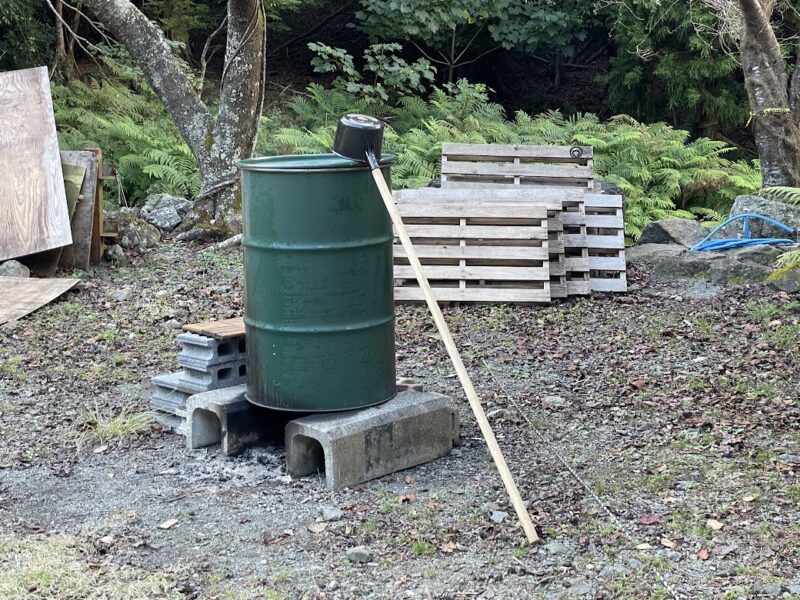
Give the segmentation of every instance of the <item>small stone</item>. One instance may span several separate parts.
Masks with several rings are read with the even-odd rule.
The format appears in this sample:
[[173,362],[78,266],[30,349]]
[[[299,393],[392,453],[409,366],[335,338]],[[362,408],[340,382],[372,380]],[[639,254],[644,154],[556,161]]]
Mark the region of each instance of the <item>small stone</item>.
[[456,448],[452,448],[450,452],[450,455],[454,457],[461,457],[463,453],[461,449]]
[[544,548],[547,552],[553,555],[565,555],[569,553],[568,547],[560,542],[556,541],[552,541],[545,544]]
[[169,329],[180,329],[182,325],[181,322],[175,319],[170,319],[164,323],[164,326]]
[[343,511],[337,507],[333,506],[326,505],[321,507],[320,511],[321,515],[323,521],[337,521],[341,519],[344,515]]
[[778,462],[789,465],[800,465],[800,455],[795,454],[791,454],[785,453],[787,454],[782,454],[777,457]]
[[227,293],[231,291],[231,286],[229,285],[216,285],[211,288],[211,290],[215,293]]
[[107,547],[111,546],[114,542],[114,539],[112,535],[107,535],[100,538],[99,541],[103,546]]
[[625,567],[621,565],[605,565],[599,574],[600,579],[610,580],[615,578],[622,577],[626,576],[630,571]]
[[568,593],[573,596],[588,596],[593,594],[592,586],[588,582],[582,581],[576,581],[567,589]]
[[800,595],[800,584],[792,584],[794,585],[789,585],[787,589],[789,594],[794,597]]
[[125,260],[125,256],[123,248],[118,244],[114,244],[106,247],[104,255],[106,259],[110,262],[117,264],[122,264]]
[[351,548],[346,551],[346,558],[352,562],[363,563],[367,563],[373,560],[374,556],[373,552],[364,546],[356,546],[358,547]]
[[326,590],[333,591],[339,589],[340,585],[336,580],[331,580],[325,587]]
[[0,276],[15,277],[26,278],[30,276],[30,270],[23,264],[15,260],[9,260],[0,264]]
[[124,288],[111,294],[111,299],[117,302],[123,302],[127,300],[130,295],[132,290],[129,288]]
[[771,597],[778,597],[781,595],[782,589],[781,585],[773,583],[763,582],[757,582],[752,585],[751,590],[753,594]]
[[496,510],[491,513],[490,519],[495,523],[500,524],[504,522],[508,517],[508,512]]

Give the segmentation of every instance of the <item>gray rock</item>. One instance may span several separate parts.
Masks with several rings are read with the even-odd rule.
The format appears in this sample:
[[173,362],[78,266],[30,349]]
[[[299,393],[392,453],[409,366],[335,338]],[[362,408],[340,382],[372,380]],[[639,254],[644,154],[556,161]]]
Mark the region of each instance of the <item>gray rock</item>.
[[561,556],[565,555],[569,553],[569,548],[565,545],[560,542],[553,540],[555,541],[548,542],[544,547],[545,551],[553,555],[557,556]]
[[788,593],[793,596],[797,596],[800,595],[800,584],[794,584],[788,586]]
[[647,225],[642,232],[637,244],[641,245],[646,244],[677,244],[688,248],[700,242],[708,234],[708,230],[704,228],[695,221],[688,219],[662,219],[653,222]]
[[0,264],[0,276],[15,277],[26,278],[30,276],[30,270],[23,264],[15,260],[9,260]]
[[111,262],[116,264],[120,264],[124,262],[125,256],[123,248],[118,244],[114,244],[106,247],[104,255],[106,259]]
[[593,595],[593,591],[592,587],[589,583],[585,581],[580,580],[578,581],[574,581],[570,587],[567,590],[568,593],[573,596],[588,596]]
[[763,265],[770,266],[774,264],[777,257],[781,255],[784,250],[780,247],[768,245],[758,245],[732,249],[724,251],[724,255],[731,258],[753,262]]
[[782,589],[781,585],[775,583],[761,582],[757,582],[752,585],[751,590],[753,594],[771,597],[778,597],[781,595]]
[[141,209],[144,215],[150,214],[156,211],[166,208],[173,209],[176,213],[182,217],[192,210],[193,206],[193,202],[181,197],[177,197],[164,193],[149,195]]
[[162,230],[168,231],[172,231],[175,227],[181,223],[182,219],[178,212],[173,207],[164,207],[145,214],[145,220],[151,224]]
[[463,451],[457,448],[453,448],[450,452],[450,456],[457,457],[461,457],[463,453],[461,452]]
[[681,246],[673,244],[664,244],[649,243],[645,244],[638,244],[625,250],[625,258],[627,264],[636,266],[651,265],[663,259],[674,258],[684,253],[687,250]]
[[739,261],[734,258],[723,256],[710,265],[710,280],[712,284],[732,286],[764,282],[773,271],[773,269],[764,265],[748,261]]
[[181,327],[181,322],[175,319],[170,319],[164,323],[164,326],[170,329],[180,329]]
[[778,456],[777,458],[780,463],[792,465],[800,465],[800,455],[787,453],[785,453]]
[[[772,200],[758,196],[745,195],[736,197],[731,212],[731,216],[747,213],[753,213],[770,217],[783,223],[796,230],[800,228],[800,205],[789,204],[778,200]],[[751,219],[751,232],[754,237],[787,237],[786,233],[771,225]]]
[[128,299],[130,295],[132,290],[129,288],[123,288],[111,294],[111,299],[117,302],[123,302]]
[[696,278],[705,280],[709,280],[712,267],[715,263],[724,259],[724,256],[718,253],[703,252],[688,254],[672,257],[666,257],[658,261],[654,266],[653,273],[657,278],[671,280],[677,278]]
[[352,562],[363,563],[367,563],[373,560],[374,556],[373,552],[364,546],[356,546],[358,547],[351,548],[346,551],[346,558]]
[[105,216],[106,229],[117,232],[117,239],[120,246],[131,249],[142,249],[156,246],[160,241],[161,235],[158,229],[140,217],[141,211],[134,209],[125,208],[109,213]]
[[796,270],[786,274],[777,279],[771,280],[767,282],[770,287],[789,293],[795,293],[800,292],[800,271]]
[[328,505],[320,507],[321,516],[323,521],[337,521],[341,519],[344,515],[343,511],[337,507]]
[[630,573],[629,569],[621,565],[605,565],[599,574],[600,579],[609,580],[620,577],[624,577]]
[[498,524],[502,523],[508,518],[509,514],[504,511],[494,510],[490,517],[491,521]]

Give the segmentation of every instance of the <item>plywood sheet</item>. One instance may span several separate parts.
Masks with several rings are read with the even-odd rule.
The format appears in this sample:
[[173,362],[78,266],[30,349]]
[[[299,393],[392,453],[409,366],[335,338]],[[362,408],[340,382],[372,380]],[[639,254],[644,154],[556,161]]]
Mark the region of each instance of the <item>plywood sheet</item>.
[[77,284],[80,280],[76,278],[60,278],[40,279],[32,278],[0,277],[0,325],[13,320],[18,320],[50,302]]
[[0,182],[0,260],[18,257],[71,244],[72,240],[47,69],[40,67],[0,73],[0,163],[2,170]]

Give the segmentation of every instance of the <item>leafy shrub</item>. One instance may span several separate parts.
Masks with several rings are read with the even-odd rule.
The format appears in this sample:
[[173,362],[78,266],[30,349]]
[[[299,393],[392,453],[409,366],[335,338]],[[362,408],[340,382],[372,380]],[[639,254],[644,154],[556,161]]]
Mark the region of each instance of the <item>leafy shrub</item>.
[[[734,196],[761,187],[757,164],[728,161],[723,155],[730,149],[724,143],[702,138],[690,140],[689,133],[663,123],[643,124],[623,114],[602,122],[592,113],[567,118],[556,111],[534,116],[519,111],[512,120],[506,118],[502,107],[489,101],[487,87],[462,82],[434,89],[427,101],[416,98],[403,98],[395,108],[384,107],[388,122],[385,144],[387,150],[399,155],[392,175],[395,188],[423,187],[439,174],[442,142],[571,145],[593,145],[596,177],[620,187],[625,196],[625,231],[629,240],[637,239],[645,225],[654,220],[671,217],[695,218],[711,223],[721,220]],[[329,152],[338,117],[348,110],[369,112],[370,102],[351,98],[344,92],[327,90],[311,85],[308,97],[294,100],[289,106],[297,119],[297,125],[264,132],[273,149],[280,153]]]
[[199,191],[199,171],[194,157],[151,89],[143,83],[144,78],[114,62],[117,79],[90,80],[87,84],[75,79],[64,85],[52,85],[52,91],[60,147],[65,150],[98,147],[103,148],[105,160],[116,165],[120,184],[107,187],[110,204],[135,206],[142,203],[149,194],[164,192],[180,196],[191,196]]

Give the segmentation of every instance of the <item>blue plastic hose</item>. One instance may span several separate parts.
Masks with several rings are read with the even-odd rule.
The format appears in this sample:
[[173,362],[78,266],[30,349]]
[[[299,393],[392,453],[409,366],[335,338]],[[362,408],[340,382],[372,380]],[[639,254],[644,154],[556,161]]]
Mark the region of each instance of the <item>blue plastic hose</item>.
[[[796,231],[787,225],[769,217],[752,213],[745,213],[731,217],[715,228],[700,242],[691,248],[690,252],[718,251],[741,247],[760,245],[771,245],[794,244],[796,240],[787,238],[751,238],[750,222],[753,218],[767,222],[796,237]],[[743,219],[744,238],[733,238],[711,239],[716,233],[732,222]]]

